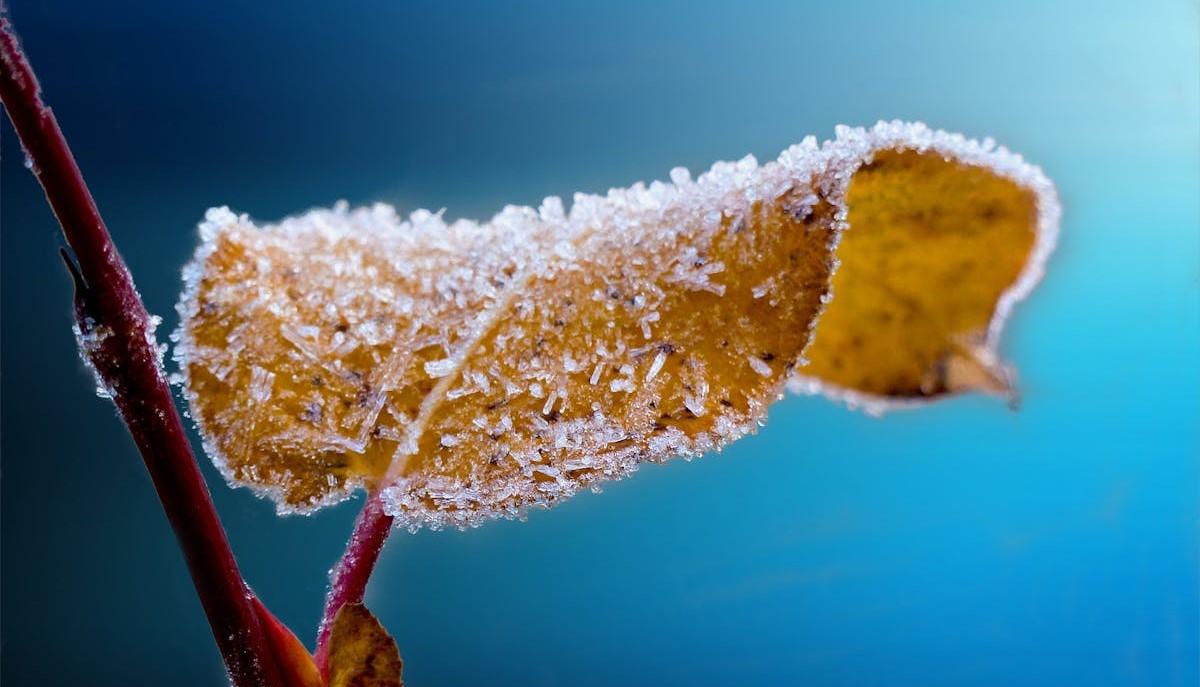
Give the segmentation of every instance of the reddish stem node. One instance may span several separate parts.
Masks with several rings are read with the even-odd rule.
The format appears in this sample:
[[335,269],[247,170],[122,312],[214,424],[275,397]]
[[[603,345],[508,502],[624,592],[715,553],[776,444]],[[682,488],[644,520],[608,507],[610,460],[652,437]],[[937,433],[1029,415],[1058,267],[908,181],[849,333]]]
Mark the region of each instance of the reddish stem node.
[[392,528],[393,517],[384,513],[378,492],[372,492],[367,498],[355,522],[354,528],[345,552],[331,573],[331,582],[318,634],[315,659],[323,676],[328,674],[328,641],[333,622],[339,610],[347,603],[361,603],[364,597],[365,590],[382,548]]
[[71,268],[76,285],[77,321],[87,343],[83,350],[104,386],[112,390],[115,403],[138,448],[185,557],[197,591],[232,680],[237,687],[274,687],[281,684],[276,663],[252,603],[253,595],[244,582],[187,438],[165,379],[149,317],[129,273],[108,232],[58,124],[42,100],[39,85],[6,15],[0,15],[0,98],[78,263]]

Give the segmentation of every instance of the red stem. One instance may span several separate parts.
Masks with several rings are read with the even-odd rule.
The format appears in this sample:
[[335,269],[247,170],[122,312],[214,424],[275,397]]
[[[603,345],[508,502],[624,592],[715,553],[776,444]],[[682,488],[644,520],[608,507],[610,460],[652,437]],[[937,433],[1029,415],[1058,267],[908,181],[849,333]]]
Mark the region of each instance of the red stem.
[[253,595],[243,580],[186,436],[162,369],[149,318],[127,268],[114,245],[55,118],[42,101],[37,79],[24,55],[7,16],[0,16],[0,96],[47,198],[78,261],[78,269],[68,262],[76,281],[76,310],[79,327],[92,340],[84,351],[105,386],[114,391],[114,401],[139,450],[186,559],[195,586],[230,675],[236,687],[274,687],[280,684],[277,667],[252,603]]
[[333,621],[341,607],[348,603],[362,603],[366,587],[381,550],[392,528],[393,517],[384,513],[378,492],[373,492],[368,497],[355,522],[353,532],[342,557],[331,573],[331,586],[326,598],[325,607],[318,634],[315,660],[323,675],[327,674],[328,648],[327,644]]

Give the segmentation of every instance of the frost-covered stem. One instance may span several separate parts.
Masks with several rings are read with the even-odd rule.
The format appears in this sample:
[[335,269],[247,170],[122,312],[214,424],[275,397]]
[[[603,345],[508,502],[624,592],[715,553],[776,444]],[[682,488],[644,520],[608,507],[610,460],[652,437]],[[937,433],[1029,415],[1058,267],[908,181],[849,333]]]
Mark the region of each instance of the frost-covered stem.
[[368,582],[383,546],[392,528],[393,517],[384,512],[378,490],[369,495],[355,522],[353,531],[344,554],[331,572],[331,585],[327,597],[318,635],[315,657],[318,666],[324,675],[327,669],[328,649],[327,643],[333,620],[342,606],[348,603],[361,603]]
[[183,552],[214,635],[233,682],[238,687],[274,687],[281,684],[274,659],[251,601],[253,595],[243,580],[186,436],[165,380],[149,316],[139,296],[127,268],[114,245],[55,118],[43,102],[36,78],[18,43],[4,6],[0,5],[0,96],[42,188],[79,263],[77,268],[67,260],[76,284],[76,317],[85,342],[84,351],[104,386],[113,391],[114,401],[139,450]]

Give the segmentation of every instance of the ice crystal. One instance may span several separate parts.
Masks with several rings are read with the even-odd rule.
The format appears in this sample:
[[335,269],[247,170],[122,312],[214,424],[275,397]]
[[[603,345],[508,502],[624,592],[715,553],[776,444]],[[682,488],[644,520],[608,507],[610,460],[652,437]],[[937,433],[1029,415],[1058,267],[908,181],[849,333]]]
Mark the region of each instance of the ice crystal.
[[92,374],[95,381],[95,392],[98,398],[111,399],[116,398],[117,390],[100,373],[96,366],[96,356],[101,354],[103,344],[113,334],[109,327],[100,324],[89,318],[85,318],[83,322],[72,325],[72,330],[75,336],[81,359]]

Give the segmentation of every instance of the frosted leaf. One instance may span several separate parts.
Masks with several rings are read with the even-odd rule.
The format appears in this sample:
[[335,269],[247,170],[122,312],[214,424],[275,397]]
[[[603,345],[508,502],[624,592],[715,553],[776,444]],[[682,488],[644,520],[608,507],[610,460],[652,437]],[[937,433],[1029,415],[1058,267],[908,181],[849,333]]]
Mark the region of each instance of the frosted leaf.
[[[701,455],[756,429],[786,382],[836,394],[829,381],[798,376],[818,315],[828,302],[839,234],[846,226],[846,187],[876,151],[932,146],[921,127],[897,130],[889,123],[888,136],[848,135],[821,149],[811,137],[764,166],[751,159],[718,164],[695,180],[683,170],[672,170],[671,181],[611,190],[605,197],[577,194],[569,211],[554,197],[537,209],[510,207],[487,223],[443,222],[441,215],[418,210],[405,221],[386,205],[350,210],[344,204],[260,228],[226,209],[212,209],[201,226],[202,245],[186,271],[177,356],[186,380],[186,394],[210,454],[228,479],[272,497],[283,512],[307,511],[345,497],[358,487],[383,489],[385,507],[403,527],[473,526],[491,517],[519,517],[529,506],[548,505],[636,470],[641,463]],[[984,164],[996,173],[1026,173],[1026,167]]]
[[[796,196],[811,196],[816,148],[802,165],[720,165],[696,180],[611,191],[607,197],[577,196],[569,214],[549,199],[539,211],[510,208],[487,224],[443,223],[440,216],[417,212],[404,222],[388,207],[320,210],[261,229],[225,209],[212,210],[200,230],[205,240],[188,272],[177,355],[187,379],[187,396],[210,452],[227,476],[272,496],[284,511],[307,510],[342,498],[357,486],[386,486],[388,509],[407,522],[461,524],[567,496],[592,482],[629,474],[640,462],[696,453],[752,430],[785,379],[786,363],[799,360],[829,281],[835,210],[827,204],[800,220],[787,211]],[[773,306],[753,299],[751,288],[770,274],[794,297]],[[737,362],[770,348],[784,363],[768,378]],[[724,400],[708,408],[696,390],[696,370],[706,370],[709,397]],[[725,420],[718,434],[714,407]]]

